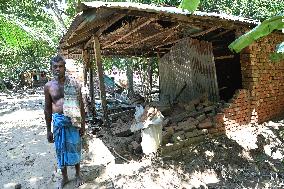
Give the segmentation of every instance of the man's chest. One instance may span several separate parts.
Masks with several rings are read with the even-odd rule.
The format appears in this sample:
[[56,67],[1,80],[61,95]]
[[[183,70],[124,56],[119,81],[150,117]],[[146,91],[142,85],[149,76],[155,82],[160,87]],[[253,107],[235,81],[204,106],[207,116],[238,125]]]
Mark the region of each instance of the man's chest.
[[50,93],[50,97],[51,95],[52,100],[56,102],[58,100],[62,98],[64,98],[64,85],[55,85],[51,87],[49,91]]

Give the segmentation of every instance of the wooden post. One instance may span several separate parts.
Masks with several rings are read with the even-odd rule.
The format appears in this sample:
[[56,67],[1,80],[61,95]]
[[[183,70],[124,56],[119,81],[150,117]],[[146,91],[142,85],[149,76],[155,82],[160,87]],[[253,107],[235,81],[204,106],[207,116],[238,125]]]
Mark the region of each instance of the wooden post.
[[96,63],[98,76],[99,80],[100,96],[100,97],[102,104],[103,113],[104,117],[104,122],[106,126],[108,120],[107,117],[107,107],[106,94],[104,80],[104,76],[102,64],[101,53],[100,44],[97,36],[94,36],[94,48]]
[[85,50],[82,50],[83,66],[84,78],[84,86],[88,85],[87,84],[87,73],[90,66],[89,63],[90,65],[90,59],[89,55],[88,50],[84,49]]
[[89,92],[90,98],[91,112],[93,117],[95,114],[95,106],[94,91],[94,85],[93,74],[94,70],[93,63],[90,59],[90,55],[88,55],[89,57]]
[[152,79],[153,81],[152,76],[152,70],[153,72],[152,67],[152,65],[154,61],[154,60],[152,57],[148,59],[148,66],[147,70],[148,80],[148,97],[147,97],[149,102],[153,100],[151,98],[152,86]]
[[157,57],[158,71],[159,85],[159,102],[161,99],[161,81],[160,70],[160,66],[161,62],[160,61],[161,57],[159,52],[157,52]]
[[[132,98],[134,94],[133,83],[133,71],[132,60],[128,59],[126,60],[127,62],[127,71],[126,69],[127,82],[128,86],[127,84],[127,89],[128,97]],[[131,66],[130,64],[131,62]]]
[[[89,77],[90,85],[89,91],[90,99],[90,104],[87,103],[89,103],[87,97],[87,95],[84,95],[83,98],[85,106],[85,110],[89,113],[90,112],[92,117],[96,116],[95,115],[94,96],[94,87],[90,87],[93,86],[93,80],[90,73],[90,78]],[[88,69],[91,74],[93,67],[91,70],[90,61],[90,54],[88,50],[84,49],[82,52],[82,54],[84,65],[83,63],[84,69],[84,87],[87,87],[87,75]]]

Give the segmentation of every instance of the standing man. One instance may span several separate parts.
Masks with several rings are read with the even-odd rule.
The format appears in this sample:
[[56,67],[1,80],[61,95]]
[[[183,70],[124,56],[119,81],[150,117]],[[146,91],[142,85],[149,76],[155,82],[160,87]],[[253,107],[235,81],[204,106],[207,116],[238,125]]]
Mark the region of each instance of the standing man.
[[[69,181],[67,173],[67,166],[75,166],[76,172],[75,179],[76,177],[76,186],[78,187],[84,183],[80,174],[81,146],[81,138],[85,132],[85,122],[84,105],[83,103],[80,85],[78,83],[70,82],[70,78],[66,74],[66,62],[61,56],[57,55],[51,59],[51,67],[54,78],[50,81],[46,83],[44,88],[45,100],[45,107],[44,111],[47,128],[47,139],[49,143],[55,143],[55,146],[58,166],[61,170],[62,174],[62,179],[59,184],[57,188],[63,188],[65,184]],[[71,112],[75,112],[78,111],[79,115],[75,113],[77,117],[70,114],[65,110],[71,107],[65,107],[65,104],[76,104]],[[77,97],[74,103],[70,103],[70,97],[68,100],[67,98],[70,94]],[[80,120],[80,124],[72,120]],[[51,130],[51,122],[53,126],[53,133]]]

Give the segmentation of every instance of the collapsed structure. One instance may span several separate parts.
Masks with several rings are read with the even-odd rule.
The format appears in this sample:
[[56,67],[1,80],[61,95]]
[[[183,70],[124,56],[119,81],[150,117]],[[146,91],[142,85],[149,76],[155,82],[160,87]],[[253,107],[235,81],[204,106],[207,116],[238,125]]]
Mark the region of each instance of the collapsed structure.
[[[159,64],[160,104],[168,104],[168,108],[161,108],[168,116],[167,123],[164,124],[163,137],[165,148],[164,152],[179,155],[183,152],[177,149],[185,148],[193,142],[201,141],[205,138],[225,133],[227,129],[231,129],[245,124],[261,122],[283,115],[284,111],[284,61],[273,62],[268,58],[275,49],[275,45],[283,41],[284,33],[274,32],[267,36],[258,40],[238,54],[233,53],[228,49],[228,45],[241,35],[256,26],[259,22],[254,20],[224,14],[197,12],[192,14],[182,9],[171,7],[161,7],[142,4],[115,2],[90,2],[80,4],[78,9],[82,10],[75,18],[67,32],[60,42],[60,52],[65,58],[84,59],[85,83],[87,82],[87,72],[89,76],[90,98],[94,105],[93,78],[94,65],[89,61],[95,58],[100,84],[100,92],[104,116],[107,117],[106,98],[105,88],[103,80],[103,69],[101,56],[110,56],[129,57],[133,56],[158,57]],[[179,108],[172,108],[173,103],[177,103]],[[167,145],[170,141],[174,145]]]

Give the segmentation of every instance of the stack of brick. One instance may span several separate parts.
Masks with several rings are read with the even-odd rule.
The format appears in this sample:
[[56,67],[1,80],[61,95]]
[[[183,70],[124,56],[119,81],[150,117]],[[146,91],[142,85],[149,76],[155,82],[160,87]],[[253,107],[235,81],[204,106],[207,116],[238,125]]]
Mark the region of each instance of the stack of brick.
[[186,107],[191,106],[190,110],[186,110],[178,115],[172,116],[167,118],[168,122],[163,129],[163,134],[161,152],[163,156],[168,156],[178,158],[186,153],[188,147],[192,144],[203,141],[206,138],[211,138],[220,135],[224,133],[224,128],[223,124],[216,122],[216,116],[220,115],[216,113],[223,109],[224,103],[218,103],[214,104],[207,101],[207,102],[196,104],[193,106],[190,105],[191,103],[184,105]]

